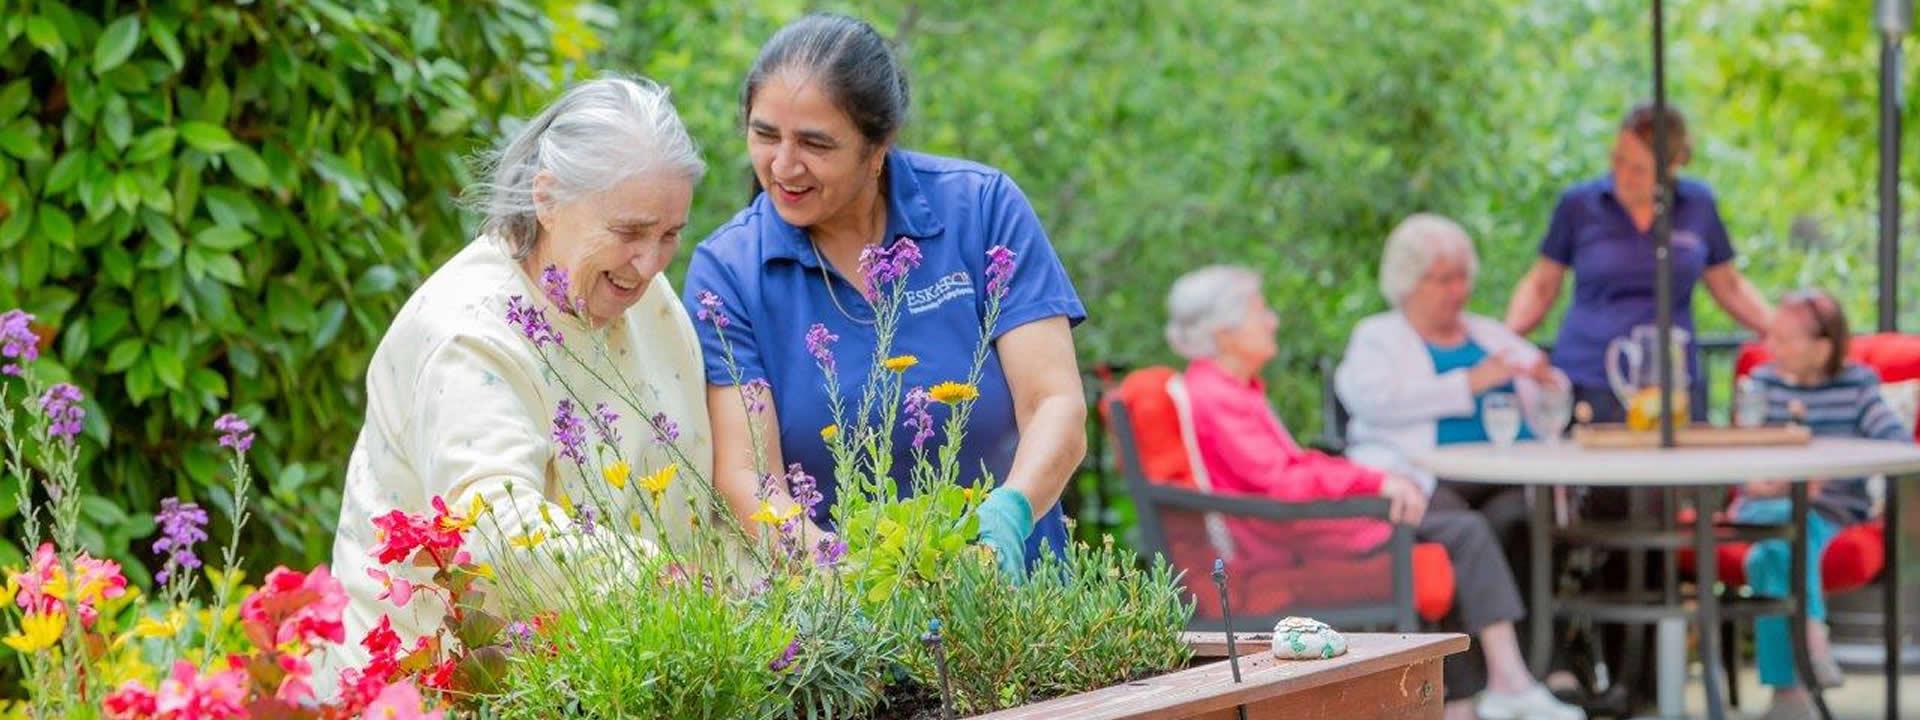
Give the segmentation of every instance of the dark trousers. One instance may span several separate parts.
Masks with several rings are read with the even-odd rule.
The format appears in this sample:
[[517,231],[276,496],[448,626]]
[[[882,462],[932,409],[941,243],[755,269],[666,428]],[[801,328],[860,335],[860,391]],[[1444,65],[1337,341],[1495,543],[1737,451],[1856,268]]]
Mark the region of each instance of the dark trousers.
[[[1517,622],[1525,616],[1525,609],[1512,572],[1486,517],[1472,510],[1430,508],[1415,531],[1417,541],[1440,544],[1447,550],[1455,575],[1455,595],[1451,611],[1442,625],[1476,635],[1489,626],[1501,622]],[[1484,662],[1477,640],[1470,645],[1469,652],[1450,656],[1443,661],[1443,676],[1448,701],[1469,698],[1484,689],[1487,681]]]

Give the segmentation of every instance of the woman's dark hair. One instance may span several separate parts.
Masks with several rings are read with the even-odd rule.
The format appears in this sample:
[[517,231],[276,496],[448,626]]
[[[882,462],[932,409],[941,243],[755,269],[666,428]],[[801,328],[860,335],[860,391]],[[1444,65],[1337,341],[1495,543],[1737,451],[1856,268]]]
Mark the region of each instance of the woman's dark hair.
[[[761,49],[746,78],[740,98],[742,123],[749,117],[756,94],[769,78],[782,71],[795,70],[806,72],[836,106],[850,117],[854,125],[871,145],[891,140],[904,123],[909,105],[909,90],[905,72],[888,41],[866,21],[838,14],[812,13],[797,19],[779,30]],[[759,192],[757,177],[753,186]]]
[[1620,132],[1632,134],[1650,148],[1654,147],[1654,133],[1657,115],[1664,115],[1668,146],[1672,163],[1685,165],[1691,158],[1691,143],[1683,115],[1671,105],[1666,106],[1664,113],[1657,113],[1653,103],[1647,102],[1634,106],[1621,121]]
[[1848,322],[1844,312],[1832,296],[1819,289],[1805,289],[1789,293],[1782,301],[1782,305],[1799,305],[1806,309],[1811,320],[1814,338],[1830,340],[1831,353],[1822,368],[1829,378],[1838,376],[1846,364],[1850,335]]

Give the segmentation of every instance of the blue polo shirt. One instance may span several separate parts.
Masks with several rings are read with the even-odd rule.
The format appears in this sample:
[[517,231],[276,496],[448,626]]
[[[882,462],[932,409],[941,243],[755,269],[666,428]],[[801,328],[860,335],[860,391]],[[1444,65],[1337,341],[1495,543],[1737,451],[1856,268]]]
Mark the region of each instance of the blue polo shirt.
[[[876,347],[872,306],[829,265],[823,267],[805,231],[784,222],[764,192],[696,248],[683,285],[688,312],[698,312],[698,294],[708,290],[722,298],[730,321],[724,349],[712,323],[696,323],[704,352],[707,382],[724,387],[735,383],[725,361],[729,349],[743,380],[767,379],[775,402],[782,456],[818,478],[824,499],[812,519],[830,529],[829,511],[838,493],[832,458],[819,432],[833,420],[823,374],[803,341],[811,324],[822,323],[840,338],[833,346],[844,413],[856,412]],[[910,237],[920,246],[924,262],[907,277],[907,296],[891,353],[918,357],[903,379],[909,388],[967,379],[987,306],[986,251],[1001,244],[1015,252],[1017,265],[992,338],[1031,322],[1062,315],[1078,325],[1085,310],[1026,197],[1007,175],[985,165],[894,149],[887,155],[887,238]],[[981,468],[1004,481],[1019,441],[1014,406],[996,347],[985,361],[959,460],[963,482],[977,482]],[[1038,514],[1028,545],[1029,562],[1038,558],[1040,543],[1063,550],[1068,536],[1058,503]],[[895,423],[895,476],[906,493],[913,432]],[[934,404],[935,428],[943,428],[948,408]],[[930,456],[945,439],[938,434],[926,444]]]
[[[1627,335],[1634,326],[1656,322],[1654,243],[1650,232],[1639,231],[1615,195],[1611,175],[1576,185],[1561,195],[1540,248],[1540,255],[1572,269],[1574,281],[1573,301],[1563,318],[1551,362],[1564,371],[1575,385],[1608,388],[1603,355],[1610,340]],[[1675,326],[1692,332],[1694,325],[1690,306],[1694,287],[1706,269],[1731,261],[1735,255],[1710,189],[1704,183],[1683,179],[1676,181],[1671,240],[1673,275],[1672,309]],[[1697,345],[1689,348],[1690,377],[1699,378]]]

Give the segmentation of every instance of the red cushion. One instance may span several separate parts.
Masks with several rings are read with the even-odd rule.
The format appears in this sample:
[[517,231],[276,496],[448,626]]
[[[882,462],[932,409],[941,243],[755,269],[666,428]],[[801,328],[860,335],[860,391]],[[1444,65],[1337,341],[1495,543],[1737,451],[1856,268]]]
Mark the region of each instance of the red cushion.
[[[1853,337],[1849,343],[1849,359],[1875,369],[1883,382],[1892,383],[1920,378],[1920,335],[1892,334],[1870,334]],[[1735,362],[1735,377],[1744,377],[1757,367],[1771,359],[1763,343],[1754,342],[1743,345]],[[1916,438],[1920,440],[1920,427],[1916,427]]]
[[[1829,594],[1843,593],[1863,587],[1874,580],[1885,565],[1882,524],[1877,521],[1844,527],[1833,539],[1820,557],[1823,589]],[[1717,546],[1719,579],[1732,587],[1746,583],[1745,561],[1751,546],[1747,543],[1728,543]],[[1683,549],[1679,561],[1684,572],[1691,573],[1695,567],[1693,550]]]
[[[1317,559],[1296,564],[1234,569],[1230,566],[1228,586],[1236,615],[1284,615],[1302,609],[1346,607],[1362,603],[1390,602],[1391,555],[1379,553],[1350,560]],[[1437,622],[1451,610],[1456,589],[1454,572],[1445,547],[1432,543],[1419,543],[1413,547],[1414,603],[1417,616],[1428,622]],[[1195,600],[1195,617],[1217,619],[1221,617],[1218,593],[1211,579],[1212,548],[1200,543],[1187,542],[1173,548],[1175,569],[1185,571],[1181,579]]]
[[[1130,373],[1112,394],[1125,405],[1133,430],[1135,445],[1145,475],[1152,483],[1192,489],[1195,485],[1184,442],[1181,436],[1178,411],[1166,390],[1167,383],[1177,372],[1167,366],[1153,366]],[[1109,411],[1104,402],[1100,408],[1103,415]]]

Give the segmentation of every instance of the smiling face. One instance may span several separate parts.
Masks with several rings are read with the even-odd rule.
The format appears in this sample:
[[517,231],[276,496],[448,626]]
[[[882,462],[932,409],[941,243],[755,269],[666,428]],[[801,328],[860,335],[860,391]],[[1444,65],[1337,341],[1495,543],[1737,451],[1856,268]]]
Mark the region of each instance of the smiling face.
[[1465,258],[1451,254],[1443,254],[1429,261],[1428,268],[1402,302],[1401,307],[1404,312],[1427,321],[1415,325],[1423,327],[1435,327],[1446,326],[1462,317],[1473,290],[1473,276]]
[[1777,367],[1785,374],[1796,377],[1821,377],[1825,372],[1834,350],[1833,340],[1822,336],[1812,308],[1807,302],[1785,302],[1774,314],[1764,339],[1768,351]]
[[633,176],[605,190],[555,204],[546,200],[552,180],[543,175],[535,182],[541,238],[527,264],[528,272],[536,278],[549,264],[566,271],[570,280],[573,297],[584,302],[585,315],[597,325],[615,318],[639,300],[651,281],[674,259],[687,218],[692,194],[692,182],[677,174],[661,172]]
[[[1654,203],[1657,184],[1653,151],[1650,145],[1632,132],[1620,132],[1617,137],[1610,159],[1614,191],[1622,205],[1629,207],[1649,207]],[[1677,173],[1681,162],[1669,161],[1670,173]]]
[[878,192],[878,179],[889,143],[872,143],[860,134],[850,116],[839,108],[825,92],[802,72],[788,71],[775,74],[753,95],[747,120],[748,141],[753,171],[782,218],[794,227],[809,228],[871,207],[864,201]]

